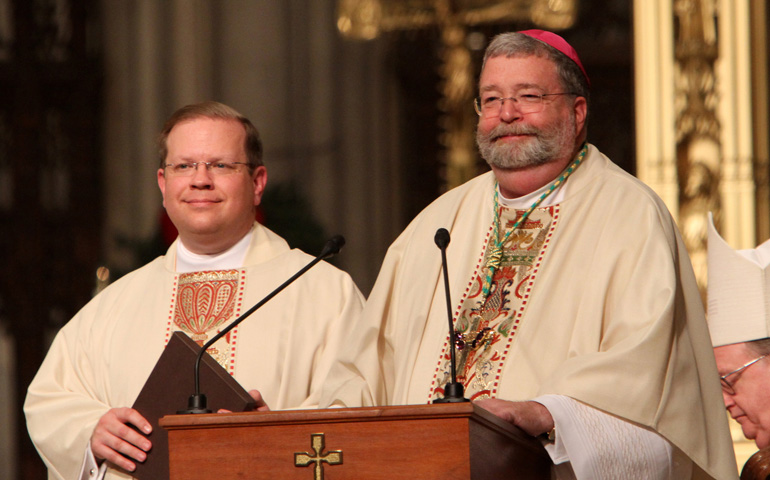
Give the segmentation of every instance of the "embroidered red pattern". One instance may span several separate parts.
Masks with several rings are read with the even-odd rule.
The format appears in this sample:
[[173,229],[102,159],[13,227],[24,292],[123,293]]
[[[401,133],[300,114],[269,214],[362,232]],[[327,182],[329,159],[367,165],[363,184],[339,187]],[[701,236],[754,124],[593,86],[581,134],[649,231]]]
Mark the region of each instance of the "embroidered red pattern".
[[[455,329],[462,334],[461,341],[463,348],[456,351],[458,372],[456,377],[465,387],[467,396],[472,399],[496,396],[501,373],[519,325],[526,312],[531,292],[557,224],[559,205],[536,209],[522,227],[513,234],[504,248],[503,263],[494,275],[488,298],[484,301],[481,288],[484,261],[487,254],[488,235],[476,269],[455,314]],[[429,400],[443,396],[443,387],[449,379],[449,342],[447,338],[442,349],[429,394]],[[510,227],[521,212],[507,212],[504,208],[502,218],[507,219],[506,227]]]
[[[233,270],[182,273],[176,277],[172,297],[171,310],[167,332],[167,339],[171,330],[182,330],[201,346],[220,331],[222,326],[234,319],[240,314],[245,285],[245,271]],[[207,352],[233,375],[235,369],[236,347],[238,335],[238,326],[213,345]]]

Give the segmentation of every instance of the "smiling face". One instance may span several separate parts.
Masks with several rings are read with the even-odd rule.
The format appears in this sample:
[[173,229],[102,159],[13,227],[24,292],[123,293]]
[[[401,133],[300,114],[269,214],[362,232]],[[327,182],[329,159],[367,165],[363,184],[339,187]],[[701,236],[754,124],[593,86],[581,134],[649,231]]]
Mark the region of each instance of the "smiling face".
[[[265,166],[258,166],[251,175],[246,165],[239,165],[237,173],[222,176],[214,175],[203,165],[199,165],[192,176],[179,176],[171,175],[163,169],[157,170],[158,184],[163,197],[163,203],[185,246],[193,252],[200,254],[215,254],[226,250],[239,241],[250,229],[255,219],[256,207],[260,203],[267,178]],[[200,117],[178,123],[169,133],[166,144],[167,148],[166,165],[186,162],[248,162],[244,148],[245,130],[238,121]]]
[[[735,394],[730,394],[723,391],[723,397],[728,413],[741,425],[745,438],[754,439],[759,449],[770,445],[770,356],[765,358],[748,367],[739,373],[730,376],[728,380],[734,386]],[[714,352],[718,371],[720,376],[730,373],[762,355],[747,347],[745,343],[739,343],[714,348]]]
[[[513,100],[505,100],[498,116],[480,116],[477,130],[477,143],[482,156],[493,168],[510,169],[532,167],[554,162],[565,164],[571,160],[582,140],[582,132],[585,120],[586,103],[584,98],[571,95],[547,96],[543,100],[542,110],[535,113],[522,113]],[[564,88],[559,81],[556,66],[551,60],[537,56],[515,57],[498,56],[487,59],[480,78],[480,96],[512,97],[518,93],[546,94],[564,93]]]

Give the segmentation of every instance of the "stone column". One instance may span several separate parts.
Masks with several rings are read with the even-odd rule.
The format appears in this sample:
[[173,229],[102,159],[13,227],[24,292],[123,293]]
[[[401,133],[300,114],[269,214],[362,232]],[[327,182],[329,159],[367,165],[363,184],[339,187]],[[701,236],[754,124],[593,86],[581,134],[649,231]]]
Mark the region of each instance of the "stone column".
[[675,112],[673,108],[675,95],[674,84],[675,69],[674,65],[673,6],[671,0],[635,0],[634,5],[634,44],[637,176],[657,192],[665,202],[675,219],[678,218],[679,203],[678,199],[679,189],[676,166]]
[[753,135],[752,114],[753,104],[751,82],[752,69],[750,43],[751,32],[747,27],[750,22],[749,0],[719,0],[719,60],[716,65],[719,82],[719,114],[721,125],[722,162],[720,166],[720,194],[723,210],[719,227],[721,235],[734,248],[754,248],[756,244],[756,214],[753,163]]

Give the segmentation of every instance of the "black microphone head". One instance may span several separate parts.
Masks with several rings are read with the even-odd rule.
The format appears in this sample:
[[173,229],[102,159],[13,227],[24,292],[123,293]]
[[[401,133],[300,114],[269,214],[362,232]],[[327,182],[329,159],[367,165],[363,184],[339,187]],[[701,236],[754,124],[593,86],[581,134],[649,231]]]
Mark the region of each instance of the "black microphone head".
[[324,246],[322,251],[319,255],[320,258],[326,258],[333,255],[337,254],[345,244],[345,238],[341,235],[336,235],[329,239]]
[[439,248],[443,249],[447,247],[450,241],[450,236],[448,231],[444,228],[439,228],[436,232],[434,239],[436,244]]

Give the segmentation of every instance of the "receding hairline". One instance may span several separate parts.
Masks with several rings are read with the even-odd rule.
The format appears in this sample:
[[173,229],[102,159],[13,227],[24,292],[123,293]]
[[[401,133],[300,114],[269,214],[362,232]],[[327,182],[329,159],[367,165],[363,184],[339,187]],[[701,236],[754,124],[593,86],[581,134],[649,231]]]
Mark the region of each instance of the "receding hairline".
[[248,160],[248,166],[251,173],[258,167],[263,165],[262,157],[263,149],[259,132],[249,119],[233,108],[220,102],[212,101],[207,101],[199,103],[187,105],[176,110],[166,121],[157,140],[160,167],[163,168],[168,152],[167,140],[170,133],[178,125],[201,119],[206,119],[238,122],[242,126],[244,133],[244,152]]
[[176,127],[201,120],[210,120],[216,122],[223,122],[232,123],[240,126],[246,135],[246,129],[242,122],[235,118],[215,116],[199,114],[201,115],[192,115],[176,121],[167,131],[164,129],[165,136],[167,137]]

